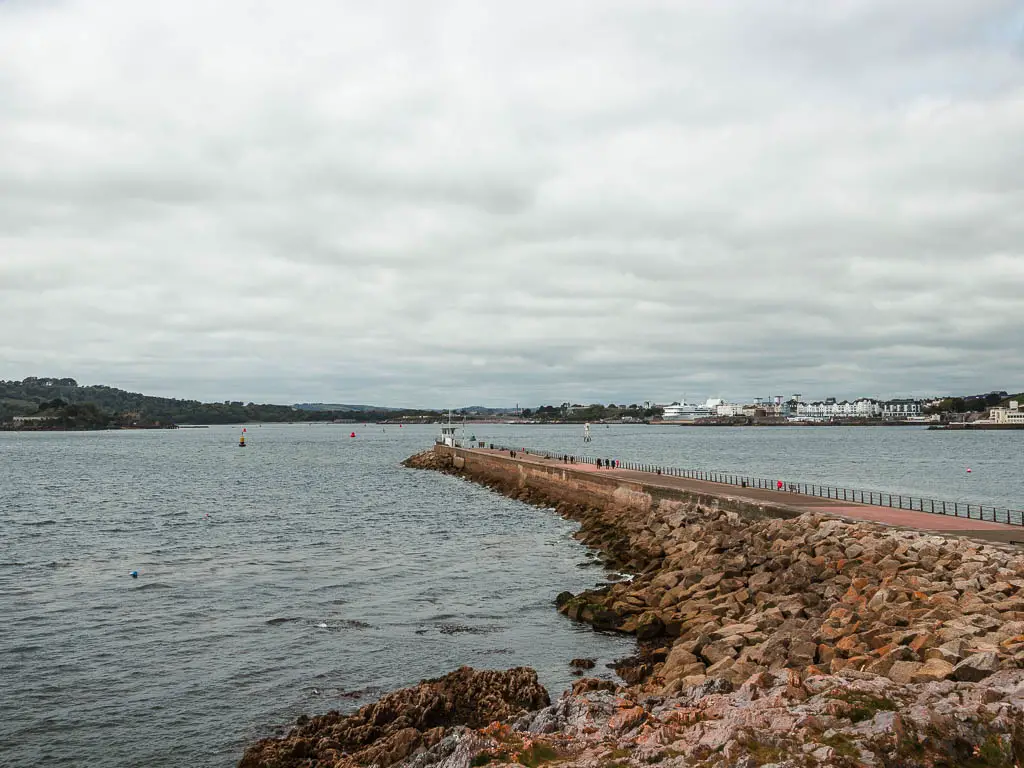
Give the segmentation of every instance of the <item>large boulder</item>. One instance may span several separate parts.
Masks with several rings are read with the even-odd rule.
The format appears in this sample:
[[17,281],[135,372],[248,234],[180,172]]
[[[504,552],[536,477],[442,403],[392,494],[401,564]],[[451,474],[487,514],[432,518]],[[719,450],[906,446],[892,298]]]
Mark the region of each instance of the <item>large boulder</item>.
[[954,665],[940,658],[931,658],[924,663],[917,671],[912,674],[909,682],[918,683],[930,682],[947,679],[953,673]]
[[477,729],[497,720],[506,720],[527,711],[537,710],[550,704],[548,693],[540,684],[534,669],[521,667],[503,671],[478,670],[464,667],[443,677],[424,681],[418,685],[393,692],[349,715],[342,715],[335,711],[313,718],[300,718],[300,724],[282,739],[264,739],[246,751],[238,768],[296,768],[313,764],[331,765],[347,752],[355,762],[386,767],[404,759],[420,748],[429,748],[442,741],[448,728],[459,725]]
[[964,682],[977,682],[998,671],[1000,667],[997,655],[994,651],[985,651],[968,657],[954,667],[952,674],[955,679]]

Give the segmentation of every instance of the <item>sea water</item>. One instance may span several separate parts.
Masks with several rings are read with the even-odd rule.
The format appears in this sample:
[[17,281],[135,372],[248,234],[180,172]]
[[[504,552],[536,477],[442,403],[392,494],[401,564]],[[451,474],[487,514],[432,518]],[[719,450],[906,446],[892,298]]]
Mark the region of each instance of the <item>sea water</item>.
[[239,428],[85,433],[0,433],[0,766],[226,766],[236,764],[247,742],[277,733],[300,714],[358,707],[385,692],[468,664],[482,669],[532,665],[554,696],[571,683],[570,658],[597,658],[599,674],[613,675],[606,665],[634,649],[628,638],[599,634],[556,613],[553,600],[559,591],[589,588],[608,575],[571,536],[576,526],[549,511],[514,502],[471,483],[433,472],[405,469],[398,462],[431,444],[435,428],[361,425],[248,425],[248,447],[237,448]]
[[[237,448],[239,428],[73,433],[0,433],[0,765],[227,766],[236,763],[247,743],[280,732],[300,714],[352,709],[388,691],[468,664],[480,668],[534,667],[553,696],[571,684],[570,658],[595,657],[598,674],[611,675],[606,664],[633,651],[630,639],[597,633],[558,614],[551,603],[559,591],[584,589],[610,577],[571,536],[577,525],[450,476],[400,467],[400,460],[431,445],[437,427],[318,425],[247,425],[248,447]],[[942,433],[913,428],[695,428],[635,426],[592,427],[593,442],[582,444],[582,426],[472,425],[466,430],[479,440],[678,466],[876,489],[1022,508],[1024,499],[1023,432]]]

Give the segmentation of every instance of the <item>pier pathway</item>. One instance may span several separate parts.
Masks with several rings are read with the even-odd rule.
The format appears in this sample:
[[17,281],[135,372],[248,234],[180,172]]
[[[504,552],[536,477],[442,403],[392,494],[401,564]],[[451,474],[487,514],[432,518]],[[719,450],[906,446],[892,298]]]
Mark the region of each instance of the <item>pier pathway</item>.
[[557,467],[570,472],[597,473],[651,486],[668,488],[771,505],[795,512],[816,512],[854,520],[875,522],[887,525],[951,535],[967,536],[1006,543],[1024,544],[1024,527],[974,519],[856,503],[782,491],[753,488],[741,488],[733,485],[620,468],[599,468],[593,464],[579,463],[568,464],[558,459],[548,459],[535,454],[518,451],[515,459],[510,458],[507,450],[472,448],[468,451],[502,457],[512,461]]

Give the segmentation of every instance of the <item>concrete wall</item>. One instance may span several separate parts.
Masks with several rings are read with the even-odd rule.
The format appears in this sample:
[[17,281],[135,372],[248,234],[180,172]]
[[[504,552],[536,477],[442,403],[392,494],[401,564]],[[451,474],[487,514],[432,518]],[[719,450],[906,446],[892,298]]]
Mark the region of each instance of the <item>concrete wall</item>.
[[713,495],[624,480],[609,474],[573,469],[571,465],[550,466],[500,454],[436,445],[434,449],[439,454],[453,456],[455,466],[472,476],[522,488],[526,487],[539,491],[556,500],[591,505],[597,507],[621,506],[647,511],[663,500],[693,503],[735,511],[748,518],[781,517],[790,518],[799,515],[796,511],[725,494]]

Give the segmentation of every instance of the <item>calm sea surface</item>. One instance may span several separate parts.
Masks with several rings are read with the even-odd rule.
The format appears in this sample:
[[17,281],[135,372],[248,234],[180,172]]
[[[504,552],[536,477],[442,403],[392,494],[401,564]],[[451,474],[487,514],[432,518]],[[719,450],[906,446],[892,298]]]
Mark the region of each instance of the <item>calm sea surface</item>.
[[[248,448],[236,449],[238,427],[162,432],[0,434],[0,765],[227,766],[236,762],[247,742],[278,732],[300,713],[352,708],[386,691],[468,664],[480,667],[534,666],[554,696],[572,681],[566,663],[574,656],[596,656],[599,666],[631,652],[632,642],[573,625],[555,612],[551,600],[563,588],[577,591],[605,579],[584,548],[570,539],[575,525],[454,478],[399,467],[400,460],[430,444],[437,427],[250,425]],[[581,427],[478,426],[469,430],[480,440],[697,468],[727,470],[1024,508],[1024,432],[941,433],[917,429],[595,427],[593,443],[583,446]]]

